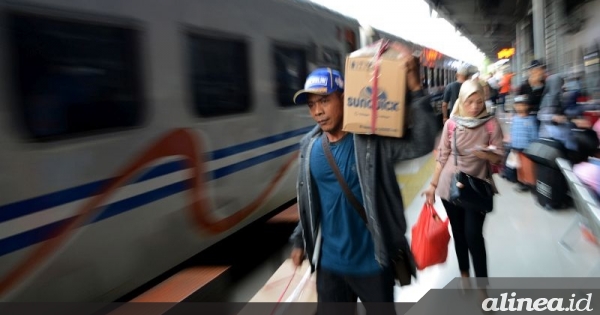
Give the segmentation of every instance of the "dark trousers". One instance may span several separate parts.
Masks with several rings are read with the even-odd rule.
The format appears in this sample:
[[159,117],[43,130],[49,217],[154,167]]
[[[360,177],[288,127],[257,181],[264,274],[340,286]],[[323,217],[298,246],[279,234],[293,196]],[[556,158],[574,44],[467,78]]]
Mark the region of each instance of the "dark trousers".
[[505,93],[501,93],[503,94],[499,94],[497,102],[500,106],[501,105],[502,112],[506,112],[505,106],[506,96],[509,94]]
[[[469,256],[470,252],[473,262],[475,274],[477,278],[488,278],[487,267],[487,258],[484,238],[482,231],[486,214],[477,210],[469,209],[465,209],[443,199],[442,201],[445,208],[452,228],[454,243],[460,271],[463,272],[469,272],[470,267]],[[481,279],[477,282],[482,285],[487,285],[487,279]]]
[[394,303],[394,285],[395,283],[392,271],[386,268],[380,274],[365,276],[353,276],[338,274],[328,270],[319,269],[317,272],[317,283],[318,305],[317,314],[344,314],[354,315],[356,311],[356,306],[357,298],[359,298],[365,307],[368,315],[383,314],[395,314]]

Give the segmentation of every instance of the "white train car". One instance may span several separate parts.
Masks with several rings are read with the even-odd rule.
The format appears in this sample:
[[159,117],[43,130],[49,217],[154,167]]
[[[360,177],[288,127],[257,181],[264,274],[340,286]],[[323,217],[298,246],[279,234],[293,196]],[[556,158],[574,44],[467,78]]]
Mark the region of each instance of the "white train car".
[[174,1],[144,0],[27,0],[0,2],[0,137],[0,301],[113,301],[182,262],[295,197],[296,159],[298,141],[314,124],[305,107],[293,105],[292,94],[303,86],[306,74],[319,65],[343,68],[345,54],[377,38],[363,32],[358,22],[305,1],[264,0]]

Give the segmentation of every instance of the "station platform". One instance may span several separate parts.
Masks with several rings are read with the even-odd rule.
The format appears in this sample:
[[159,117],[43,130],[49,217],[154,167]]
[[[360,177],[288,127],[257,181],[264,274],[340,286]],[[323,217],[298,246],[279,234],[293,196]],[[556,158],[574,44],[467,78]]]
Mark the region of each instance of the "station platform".
[[[484,228],[488,257],[488,269],[491,277],[586,277],[591,275],[600,276],[599,271],[593,270],[600,259],[600,251],[595,245],[585,240],[584,236],[578,231],[572,232],[569,238],[571,250],[559,245],[559,240],[576,218],[576,212],[571,209],[555,211],[548,211],[536,205],[534,197],[531,193],[519,193],[513,190],[513,184],[497,176],[495,180],[501,195],[497,196],[497,207],[486,219]],[[315,274],[307,276],[309,269],[307,260],[300,268],[296,269],[288,258],[249,302],[316,302]],[[418,278],[409,286],[395,288],[396,302],[416,302],[431,289],[442,288],[460,274],[452,240],[449,245],[449,253],[446,263],[430,267],[418,272]],[[411,227],[416,221],[424,202],[424,197],[417,195],[406,209],[407,221]],[[447,217],[441,202],[436,200],[435,208],[443,220]],[[410,238],[410,231],[406,236]]]
[[[490,277],[581,277],[600,276],[597,265],[600,260],[600,249],[587,239],[580,229],[568,230],[577,219],[576,211],[572,209],[549,211],[537,205],[535,195],[530,192],[518,192],[513,189],[515,185],[494,174],[494,179],[500,194],[496,196],[495,209],[486,218],[484,229],[488,258],[488,270]],[[288,258],[277,270],[257,293],[251,298],[249,302],[313,302],[317,300],[315,284],[315,274],[310,274],[307,260],[301,268],[295,269]],[[410,239],[410,232],[419,215],[425,200],[421,195],[430,181],[435,164],[434,154],[399,165],[396,169],[405,202],[405,214],[409,228],[406,236]],[[409,286],[395,288],[396,302],[416,302],[431,289],[442,288],[455,278],[460,276],[452,239],[449,245],[447,262],[418,271],[418,278]],[[435,207],[442,219],[446,219],[447,215],[441,202],[437,197]],[[509,135],[506,120],[501,119],[502,125],[508,140]],[[559,241],[566,236],[569,247],[562,246]]]

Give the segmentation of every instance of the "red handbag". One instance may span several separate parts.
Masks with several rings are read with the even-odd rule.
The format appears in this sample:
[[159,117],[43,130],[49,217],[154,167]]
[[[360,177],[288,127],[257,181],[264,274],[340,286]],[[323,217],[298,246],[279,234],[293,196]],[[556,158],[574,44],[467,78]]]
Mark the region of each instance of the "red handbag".
[[442,221],[432,205],[425,203],[423,206],[418,220],[412,229],[411,248],[418,270],[422,270],[428,267],[445,262],[448,254],[448,247],[450,239],[450,234],[448,228],[449,220]]

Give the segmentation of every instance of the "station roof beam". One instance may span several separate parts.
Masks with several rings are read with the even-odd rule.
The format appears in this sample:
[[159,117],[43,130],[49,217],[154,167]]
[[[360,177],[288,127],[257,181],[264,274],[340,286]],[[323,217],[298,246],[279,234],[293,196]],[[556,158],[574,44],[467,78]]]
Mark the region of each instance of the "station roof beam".
[[523,19],[529,12],[531,1],[527,0],[424,0],[429,4],[431,8],[436,10],[439,16],[446,19],[459,31],[481,50],[490,59],[495,60],[498,51],[503,48],[513,47],[511,46],[516,37],[516,26],[517,22]]

